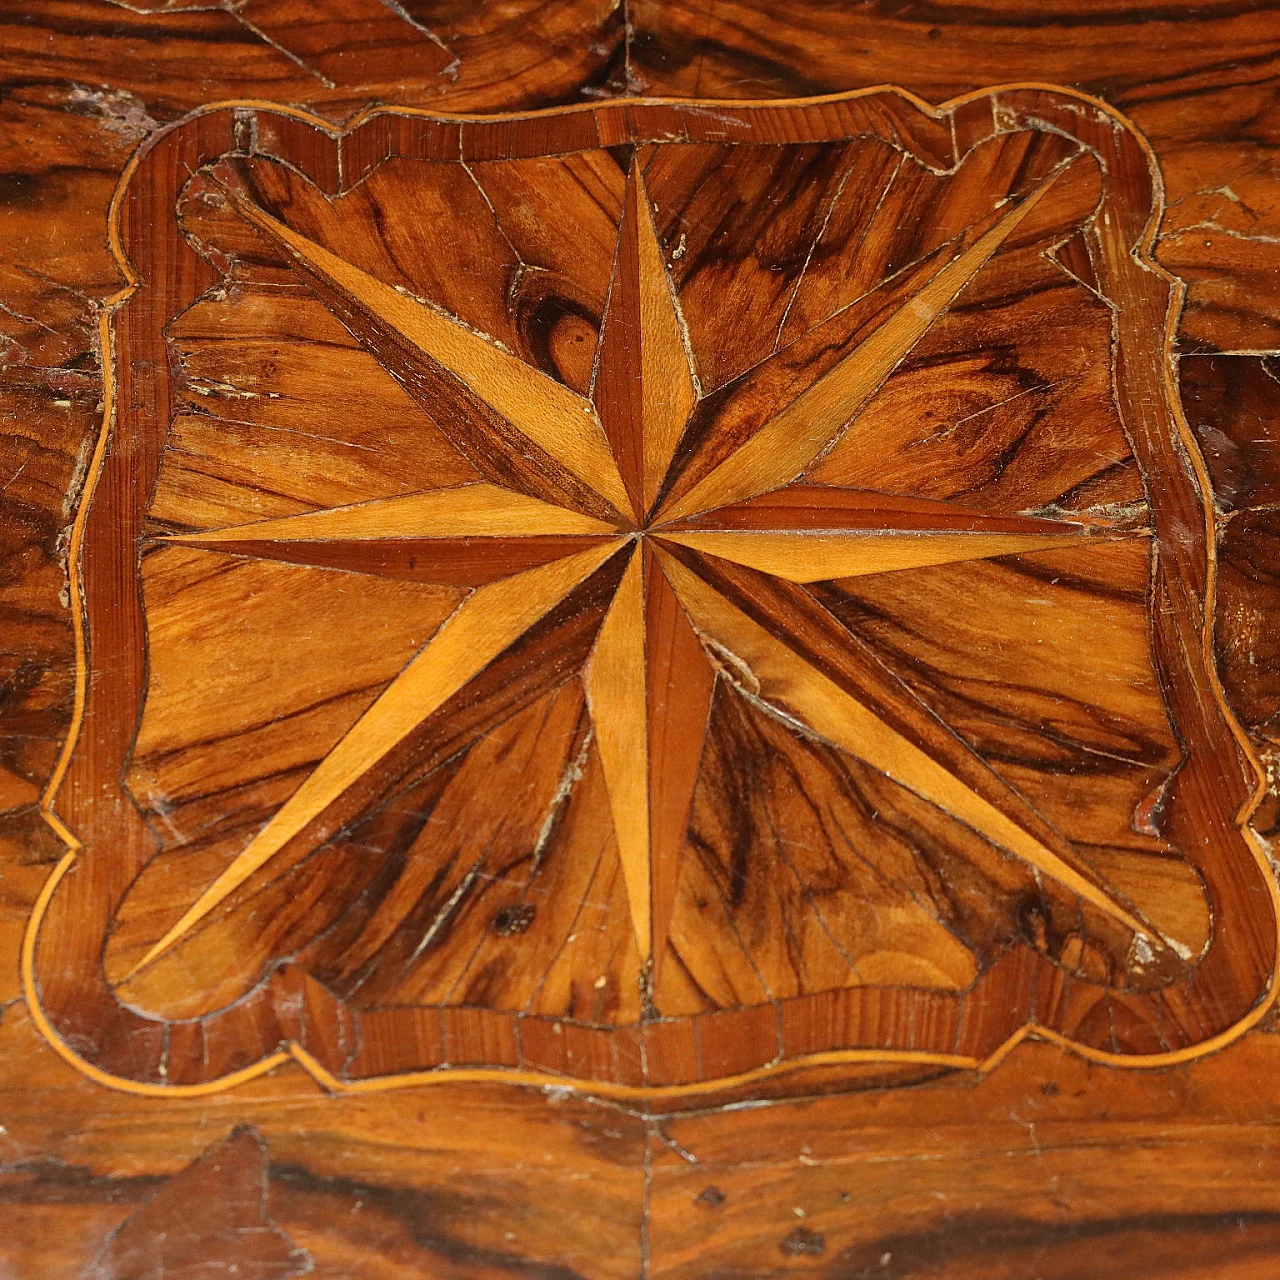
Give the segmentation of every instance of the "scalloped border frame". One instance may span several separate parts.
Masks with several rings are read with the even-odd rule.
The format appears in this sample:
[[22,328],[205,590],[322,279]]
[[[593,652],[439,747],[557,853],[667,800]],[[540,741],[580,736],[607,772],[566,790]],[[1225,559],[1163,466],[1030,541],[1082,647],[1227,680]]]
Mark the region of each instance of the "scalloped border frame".
[[[69,850],[52,870],[33,907],[22,941],[20,968],[25,1001],[40,1034],[65,1062],[100,1085],[137,1096],[193,1098],[224,1092],[294,1061],[322,1088],[334,1094],[365,1094],[432,1084],[479,1082],[534,1086],[630,1101],[704,1096],[738,1089],[810,1068],[866,1065],[915,1065],[990,1072],[1027,1038],[1048,1041],[1096,1064],[1154,1069],[1182,1064],[1219,1051],[1255,1027],[1274,1005],[1280,983],[1280,882],[1263,844],[1247,824],[1266,792],[1266,772],[1225,698],[1214,659],[1214,603],[1217,563],[1212,492],[1207,466],[1183,413],[1172,356],[1187,286],[1155,260],[1152,250],[1164,209],[1163,182],[1154,149],[1126,116],[1096,97],[1050,82],[1013,82],[976,90],[935,105],[898,86],[881,85],[811,98],[730,101],[675,98],[636,98],[520,112],[468,114],[372,105],[339,125],[305,110],[265,100],[227,100],[208,104],[151,135],[126,164],[109,206],[108,244],[126,284],[103,303],[98,326],[104,381],[102,423],[71,529],[68,562],[73,595],[75,674],[73,714],[66,742],[40,800],[40,814]],[[114,314],[142,285],[128,258],[120,232],[123,198],[143,158],[158,140],[217,110],[269,111],[334,135],[345,134],[378,115],[408,116],[461,124],[515,121],[651,107],[671,107],[722,113],[760,108],[813,107],[884,94],[896,95],[935,121],[970,102],[1016,92],[1046,92],[1093,109],[1133,138],[1147,161],[1153,190],[1150,214],[1133,256],[1168,285],[1169,295],[1160,352],[1167,406],[1202,502],[1207,556],[1199,657],[1207,670],[1216,707],[1239,749],[1243,767],[1254,783],[1234,819],[1268,894],[1274,932],[1273,966],[1266,985],[1244,1016],[1209,1039],[1175,1050],[1149,1054],[1122,1054],[1085,1045],[1030,1019],[985,1057],[917,1050],[858,1048],[796,1055],[733,1075],[676,1085],[634,1085],[517,1068],[448,1066],[358,1079],[338,1078],[295,1040],[246,1067],[197,1084],[155,1084],[107,1072],[80,1054],[56,1028],[43,1006],[37,971],[38,936],[58,886],[77,862],[84,845],[56,812],[56,799],[79,743],[85,717],[89,668],[81,559],[84,531],[116,418]]]

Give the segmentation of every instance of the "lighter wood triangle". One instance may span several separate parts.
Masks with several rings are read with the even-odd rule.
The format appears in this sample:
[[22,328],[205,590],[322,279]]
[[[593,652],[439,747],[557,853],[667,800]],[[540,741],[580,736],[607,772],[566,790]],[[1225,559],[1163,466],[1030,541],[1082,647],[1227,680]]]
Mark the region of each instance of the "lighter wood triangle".
[[645,592],[643,558],[636,549],[596,639],[584,678],[594,731],[606,784],[635,936],[641,961],[649,960],[652,946],[650,874],[649,757],[645,639]]
[[832,444],[892,372],[1046,194],[1056,179],[1055,173],[986,232],[940,267],[926,284],[829,371],[778,412],[705,478],[662,510],[663,520],[674,520],[779,488],[797,478],[825,448]]
[[516,537],[546,535],[611,535],[617,531],[605,522],[489,483],[474,484],[393,497],[204,531],[168,535],[162,540],[201,544],[256,540],[289,541],[367,540],[401,538]]
[[229,188],[227,193],[239,215],[289,251],[330,286],[347,295],[413,347],[462,382],[477,397],[620,512],[630,509],[626,491],[593,404],[578,394],[452,318],[388,284],[299,233]]
[[635,171],[634,196],[638,241],[638,286],[641,344],[641,377],[643,412],[643,499],[646,512],[652,507],[698,397],[675,295],[667,275],[651,206],[639,167]]
[[374,702],[240,854],[226,868],[125,977],[123,982],[173,947],[394,748],[403,739],[615,553],[619,543],[612,541],[595,548],[476,589],[442,625],[436,634]]
[[800,584],[1056,549],[1138,535],[1082,533],[1074,527],[1057,535],[911,532],[897,533],[870,531],[843,533],[700,531],[661,534],[662,539]]

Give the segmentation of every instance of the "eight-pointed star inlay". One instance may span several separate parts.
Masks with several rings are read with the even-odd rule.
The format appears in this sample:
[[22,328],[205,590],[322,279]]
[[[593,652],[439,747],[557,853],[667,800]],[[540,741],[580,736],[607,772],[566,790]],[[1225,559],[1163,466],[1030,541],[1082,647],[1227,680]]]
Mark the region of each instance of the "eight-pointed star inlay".
[[[245,847],[135,966],[134,973],[172,948],[366,776],[406,738],[597,573],[617,584],[582,673],[609,799],[639,956],[654,964],[663,953],[717,672],[791,722],[871,765],[1162,951],[1163,938],[1088,868],[1065,839],[828,612],[807,583],[1039,551],[1089,541],[1144,535],[1135,527],[986,514],[954,504],[806,483],[806,470],[850,430],[876,390],[1053,186],[1053,176],[823,325],[840,357],[732,432],[707,430],[697,378],[639,167],[632,165],[590,397],[580,395],[439,310],[385,283],[292,229],[229,182],[225,193],[240,216],[290,259],[329,309],[408,387],[427,378],[437,402],[448,401],[439,426],[484,478],[475,483],[171,537],[167,540],[238,555],[357,570],[469,588],[454,612]],[[845,656],[837,669],[813,658],[816,637]]]

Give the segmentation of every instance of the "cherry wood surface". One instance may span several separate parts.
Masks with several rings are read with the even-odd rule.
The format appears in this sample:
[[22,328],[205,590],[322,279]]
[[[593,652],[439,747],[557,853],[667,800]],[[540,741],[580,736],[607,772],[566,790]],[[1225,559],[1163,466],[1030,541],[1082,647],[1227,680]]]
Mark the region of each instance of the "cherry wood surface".
[[1265,1277],[1280,1266],[1273,977],[1279,629],[1276,624],[1280,13],[1262,6],[549,3],[459,5],[338,0],[153,5],[50,0],[0,8],[3,649],[0,778],[0,1277],[542,1276]]

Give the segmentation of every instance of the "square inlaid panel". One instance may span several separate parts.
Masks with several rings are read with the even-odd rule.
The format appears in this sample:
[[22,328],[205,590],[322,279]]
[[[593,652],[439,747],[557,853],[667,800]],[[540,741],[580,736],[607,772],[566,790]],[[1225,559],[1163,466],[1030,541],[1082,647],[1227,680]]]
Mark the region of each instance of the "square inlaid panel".
[[81,664],[78,729],[46,803],[71,849],[46,891],[28,946],[26,973],[45,1033],[84,1069],[128,1088],[211,1089],[294,1055],[329,1087],[363,1088],[472,1073],[628,1092],[716,1090],[814,1062],[986,1063],[1029,1031],[1114,1062],[1169,1061],[1219,1044],[1258,1018],[1276,962],[1272,878],[1243,828],[1260,778],[1220,695],[1206,647],[1215,531],[1202,465],[1171,391],[1168,340],[1178,289],[1146,254],[1160,183],[1142,139],[1107,107],[1068,91],[1013,87],[934,108],[893,90],[760,106],[644,101],[475,121],[374,110],[340,133],[303,114],[248,104],[207,109],[152,139],[120,185],[112,229],[130,284],[105,323],[112,397],[73,536]]

